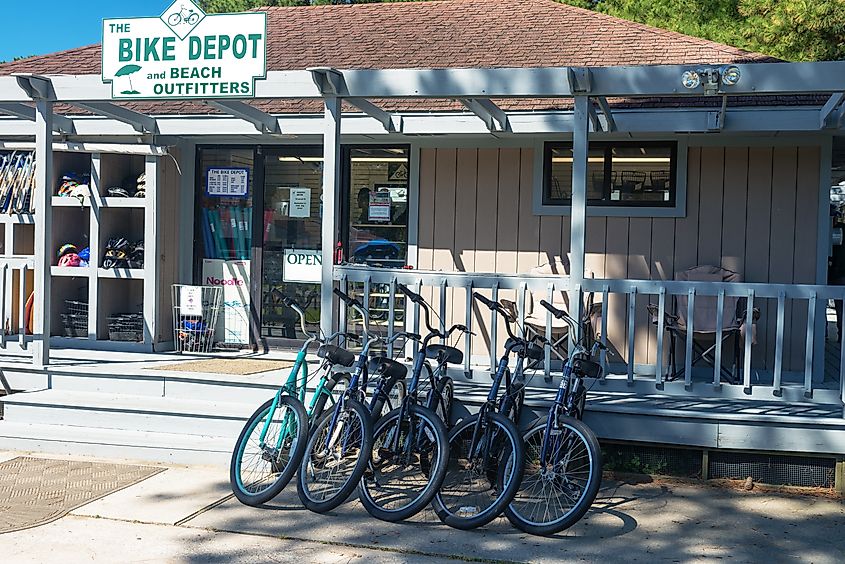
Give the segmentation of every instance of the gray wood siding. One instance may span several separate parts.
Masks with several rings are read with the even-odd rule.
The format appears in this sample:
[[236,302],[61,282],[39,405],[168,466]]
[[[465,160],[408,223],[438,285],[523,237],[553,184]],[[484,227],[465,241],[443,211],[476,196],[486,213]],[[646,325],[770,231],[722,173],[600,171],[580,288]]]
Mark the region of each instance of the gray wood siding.
[[[687,166],[687,208],[685,218],[649,218],[591,217],[587,219],[586,268],[596,277],[642,279],[673,279],[675,272],[700,264],[716,264],[742,273],[746,281],[782,283],[813,283],[815,276],[820,147],[814,146],[790,147],[689,147]],[[420,168],[419,268],[450,271],[518,273],[566,255],[569,250],[569,216],[537,216],[532,213],[533,148],[479,149],[421,149]],[[657,297],[638,296],[636,311],[635,363],[655,363],[657,334],[648,317],[645,306]],[[776,304],[757,300],[762,315],[757,329],[759,343],[754,349],[755,366],[770,368],[773,359]],[[791,369],[803,364],[806,306],[787,309],[787,329],[790,334],[784,366]],[[625,297],[613,295],[605,306],[610,341],[618,355],[626,355],[627,306]],[[474,353],[483,354],[489,341],[489,312],[473,307],[480,338],[475,339]],[[449,311],[456,323],[464,318],[465,290],[456,289],[447,294],[452,304]],[[428,294],[437,304],[439,290]]]

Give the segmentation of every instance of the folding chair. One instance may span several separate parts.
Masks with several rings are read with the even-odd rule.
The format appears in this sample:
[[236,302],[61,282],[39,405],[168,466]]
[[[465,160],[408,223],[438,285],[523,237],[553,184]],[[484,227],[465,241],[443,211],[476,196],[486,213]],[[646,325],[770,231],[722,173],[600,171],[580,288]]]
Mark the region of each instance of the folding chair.
[[[530,340],[536,337],[538,341],[542,341],[546,338],[547,318],[547,310],[540,305],[540,300],[545,300],[555,307],[569,312],[569,298],[567,292],[558,290],[553,292],[550,300],[547,291],[529,291],[525,301],[525,311],[523,329],[526,338]],[[568,336],[568,324],[563,320],[551,316],[551,331],[550,342],[546,344],[561,364],[567,360],[567,350],[566,343]],[[583,320],[589,339],[595,338],[592,327],[600,326],[601,304],[595,304],[593,294],[589,292],[586,297],[586,304],[583,310],[584,314]],[[567,276],[569,272],[569,259],[561,259],[531,269],[528,274],[534,276]],[[511,301],[502,299],[501,303],[515,319],[520,320],[520,314],[517,304]]]
[[[733,364],[729,370],[723,363],[719,368],[722,379],[731,384],[738,384],[738,369],[741,364],[742,347],[741,343],[746,331],[746,299],[734,297],[725,296],[721,323],[722,327],[722,337],[720,342],[716,339],[719,321],[717,321],[717,297],[709,296],[696,296],[694,301],[693,350],[692,366],[703,361],[713,367],[715,366],[715,349],[733,339]],[[669,334],[670,343],[668,363],[672,372],[666,377],[666,381],[673,381],[684,376],[685,368],[677,366],[678,355],[677,346],[686,342],[687,328],[688,295],[676,295],[673,300],[673,312],[665,311],[664,318],[665,331]],[[679,281],[714,282],[742,282],[741,274],[716,266],[702,265],[677,273],[674,278]],[[647,308],[651,316],[652,323],[657,324],[659,312],[657,304],[649,304]],[[752,343],[756,343],[756,328],[754,324],[759,317],[759,311],[755,307],[751,324],[752,336]]]

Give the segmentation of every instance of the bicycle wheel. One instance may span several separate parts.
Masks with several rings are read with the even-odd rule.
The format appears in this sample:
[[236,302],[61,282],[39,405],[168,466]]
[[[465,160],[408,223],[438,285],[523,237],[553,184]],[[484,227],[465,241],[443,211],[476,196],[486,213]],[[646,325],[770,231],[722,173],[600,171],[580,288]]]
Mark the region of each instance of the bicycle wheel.
[[330,410],[324,413],[315,424],[309,438],[300,466],[297,484],[298,495],[304,506],[311,511],[322,513],[332,510],[344,502],[357,486],[365,470],[372,451],[372,422],[368,411],[363,405],[353,399],[347,399],[344,406],[339,410],[334,427],[331,425],[337,410]]
[[[230,481],[233,492],[239,501],[247,505],[255,506],[265,503],[278,495],[293,477],[305,450],[308,425],[306,410],[297,399],[289,396],[281,396],[275,410],[271,413],[273,399],[269,400],[259,407],[246,423],[236,443],[230,465]],[[263,442],[259,439],[265,425],[268,429]]]
[[335,373],[326,383],[324,389],[324,393],[322,393],[315,404],[312,412],[309,417],[312,423],[316,421],[324,412],[329,396],[333,396],[336,401],[348,388],[350,381],[350,377],[348,373]]
[[427,408],[413,405],[409,407],[400,423],[399,417],[401,409],[397,408],[380,419],[374,430],[374,442],[371,461],[359,485],[359,497],[366,510],[373,516],[381,520],[394,522],[410,518],[429,504],[439,488],[446,473],[449,447],[447,430],[437,415]]
[[517,495],[504,512],[514,526],[527,533],[538,535],[551,535],[570,527],[583,517],[593,502],[600,487],[602,471],[601,451],[594,433],[587,425],[577,419],[566,417],[559,423],[549,445],[549,462],[544,470],[540,464],[542,441],[546,433],[547,417],[543,416],[534,421],[524,436],[526,447],[525,474]]
[[442,486],[433,501],[434,510],[443,523],[459,529],[471,529],[486,525],[500,514],[512,500],[518,489],[522,478],[524,449],[522,438],[514,424],[508,419],[497,413],[487,413],[476,447],[470,452],[471,443],[478,415],[464,420],[455,427],[450,434],[450,451],[448,469]]
[[437,396],[435,400],[436,413],[440,416],[447,428],[450,426],[451,420],[452,403],[454,395],[452,378],[444,377],[439,379],[437,386]]
[[[407,394],[407,383],[403,378],[395,382],[392,387],[388,390],[386,399],[382,402],[376,402],[373,406],[374,411],[371,418],[375,422],[401,404]],[[373,394],[379,383],[374,382],[372,390]]]
[[182,22],[182,18],[178,13],[174,13],[169,16],[168,20],[168,24],[172,26],[178,25]]

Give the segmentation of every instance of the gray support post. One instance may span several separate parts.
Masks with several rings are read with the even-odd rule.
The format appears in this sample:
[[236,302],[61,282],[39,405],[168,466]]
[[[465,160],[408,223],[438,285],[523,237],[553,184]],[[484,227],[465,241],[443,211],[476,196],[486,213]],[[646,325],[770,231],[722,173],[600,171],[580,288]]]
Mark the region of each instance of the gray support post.
[[178,281],[183,284],[193,284],[193,263],[194,251],[193,247],[194,235],[194,222],[196,183],[196,143],[185,141],[178,145],[179,149],[179,167],[181,171],[179,186],[179,212],[180,222],[178,228],[178,258],[179,264]]
[[34,302],[33,327],[33,364],[37,367],[43,367],[50,363],[51,308],[52,210],[51,206],[53,162],[52,142],[53,128],[52,100],[36,99],[36,182],[34,194],[35,202],[34,267],[34,293],[37,298]]
[[[570,254],[571,258],[570,273],[572,287],[580,288],[583,283],[584,276],[585,256],[586,206],[588,155],[588,139],[590,123],[589,116],[589,108],[590,104],[588,96],[576,96],[574,100],[573,133],[572,202],[571,211]],[[570,307],[578,305],[574,313],[580,315],[580,299],[579,292],[570,295]],[[579,302],[572,301],[574,297],[579,297]],[[576,337],[580,339],[580,324],[579,331]],[[575,317],[580,322],[581,318]]]
[[144,339],[146,350],[154,352],[154,347],[159,335],[158,325],[159,278],[159,270],[157,266],[161,258],[160,216],[161,207],[159,195],[162,185],[162,178],[161,157],[153,156],[145,156],[146,187],[144,229],[144,261],[145,267],[143,293]]
[[340,196],[340,145],[341,101],[336,97],[326,97],[325,102],[323,142],[324,157],[323,176],[322,252],[321,305],[320,328],[326,336],[332,333],[333,273],[333,260],[337,231],[337,203]]

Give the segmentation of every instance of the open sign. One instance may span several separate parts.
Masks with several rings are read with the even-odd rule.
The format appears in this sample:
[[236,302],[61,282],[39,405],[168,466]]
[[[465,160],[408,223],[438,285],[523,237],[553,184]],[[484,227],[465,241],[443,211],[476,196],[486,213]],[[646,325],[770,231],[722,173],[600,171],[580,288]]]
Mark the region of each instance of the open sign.
[[312,250],[290,249],[286,249],[284,258],[283,279],[286,282],[295,282],[320,283],[322,274],[322,256],[321,251]]

